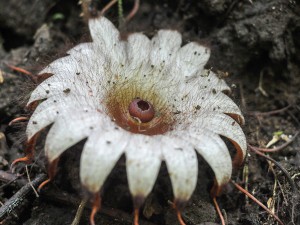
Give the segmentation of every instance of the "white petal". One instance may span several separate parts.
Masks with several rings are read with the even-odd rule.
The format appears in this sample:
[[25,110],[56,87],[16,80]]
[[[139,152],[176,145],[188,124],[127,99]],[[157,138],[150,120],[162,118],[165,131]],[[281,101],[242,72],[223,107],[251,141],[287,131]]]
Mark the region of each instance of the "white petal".
[[[181,81],[177,81],[177,84],[173,83],[174,86],[169,85],[169,90],[165,95],[169,102],[169,104],[173,106],[173,112],[188,112],[191,116],[187,119],[193,120],[195,115],[196,109],[205,110],[211,110],[204,108],[212,103],[206,104],[206,99],[213,99],[215,95],[219,95],[221,92],[230,90],[229,86],[225,82],[225,81],[217,77],[213,72],[209,72],[206,70],[201,73],[191,77],[186,77]],[[176,117],[179,118],[186,119],[186,113],[181,114],[177,114]],[[231,106],[235,105],[232,101]],[[222,109],[218,110],[222,112]],[[205,104],[205,107],[202,106]]]
[[89,19],[89,29],[94,43],[104,45],[109,49],[111,48],[113,43],[114,43],[120,40],[119,39],[120,33],[119,32],[113,24],[113,23],[104,17],[100,17],[96,18],[93,18]]
[[71,55],[75,58],[80,58],[84,56],[90,56],[91,53],[92,55],[94,51],[93,48],[93,43],[82,43],[80,44],[79,44],[70,49],[67,53],[67,54]]
[[45,146],[46,157],[47,156],[50,163],[56,159],[67,149],[78,142],[89,136],[97,126],[101,126],[101,122],[103,119],[103,115],[102,115],[96,111],[90,110],[87,111],[74,108],[73,110],[69,110],[68,114],[65,114],[57,118],[54,124],[51,128],[47,136]]
[[151,48],[150,44],[150,40],[144,35],[140,33],[134,33],[129,36],[126,50],[127,54],[128,62],[130,69],[132,69],[139,70],[142,65],[143,64],[147,64],[149,59],[150,49]]
[[44,81],[39,85],[36,88],[31,94],[30,98],[27,104],[28,105],[35,101],[45,99],[54,96],[62,95],[66,96],[73,92],[74,95],[85,96],[90,96],[94,95],[99,92],[98,91],[98,87],[94,85],[90,85],[91,81],[87,77],[83,79],[76,79],[76,77],[68,79],[64,79],[53,76]]
[[27,137],[30,139],[38,132],[42,129],[54,122],[57,117],[64,114],[64,113],[68,113],[70,108],[74,108],[77,107],[82,109],[89,108],[94,108],[100,109],[100,104],[97,105],[93,98],[84,96],[78,96],[71,94],[66,96],[60,95],[51,97],[39,104],[30,118],[26,130]]
[[177,138],[172,138],[165,136],[161,139],[164,143],[162,146],[163,154],[171,180],[174,196],[176,200],[185,201],[189,200],[196,186],[197,181],[198,169],[198,163],[196,153],[193,147],[188,143],[184,141]]
[[226,145],[220,136],[210,131],[205,130],[205,131],[194,133],[182,132],[174,133],[187,141],[192,144],[197,151],[206,161],[215,173],[215,176],[219,186],[228,183],[232,173],[232,160]]
[[54,61],[45,67],[43,70],[39,72],[39,74],[50,73],[58,76],[65,77],[74,76],[77,71],[78,73],[79,67],[78,61],[73,57],[71,56],[65,56]]
[[233,119],[229,116],[221,113],[215,112],[211,112],[207,113],[203,112],[203,114],[196,118],[189,128],[190,132],[197,131],[202,132],[206,130],[209,130],[216,133],[226,137],[231,141],[236,144],[237,144],[238,149],[236,150],[241,151],[242,157],[243,158],[245,157],[246,153],[247,146],[246,142],[246,138],[239,124]]
[[218,93],[214,91],[212,91],[208,93],[204,93],[201,95],[186,95],[186,101],[192,102],[193,104],[187,106],[186,110],[194,113],[204,113],[204,111],[208,113],[212,111],[215,112],[224,113],[230,115],[237,118],[237,120],[240,124],[244,124],[244,118],[238,106],[234,103],[232,99],[230,98],[225,94],[221,92]]
[[82,185],[86,187],[90,192],[94,193],[98,192],[101,188],[106,179],[124,151],[124,149],[128,142],[129,138],[127,132],[120,128],[115,129],[114,123],[113,125],[111,121],[108,121],[106,125],[103,125],[103,127],[94,131],[89,137],[85,145],[81,156],[80,171],[80,177]]
[[205,111],[217,111],[225,113],[229,113],[236,114],[242,117],[241,111],[240,111],[239,107],[235,104],[231,98],[230,98],[225,94],[221,92],[217,93],[212,93],[206,96],[205,97],[203,100],[203,105],[202,103],[203,108],[201,108]]
[[195,42],[191,42],[180,49],[177,55],[176,62],[178,68],[181,68],[181,75],[185,77],[186,76],[193,76],[198,71],[203,71],[204,67],[208,60],[210,56],[210,49]]
[[126,59],[125,47],[125,43],[120,40],[120,33],[110,21],[104,17],[99,17],[97,18],[89,19],[89,28],[93,41],[93,45],[95,50],[95,54],[101,55],[105,55],[107,59],[111,61],[109,66],[112,70],[116,72],[124,66]]
[[207,70],[204,70],[200,72],[191,77],[186,77],[185,82],[185,84],[182,89],[187,88],[194,91],[195,94],[199,91],[205,91],[209,93],[214,92],[218,93],[219,92],[229,91],[231,90],[224,80],[219,78],[216,74],[211,71]]
[[181,38],[181,34],[176,31],[166,30],[160,30],[152,39],[151,41],[152,45],[150,58],[151,62],[154,66],[158,66],[172,63],[174,57],[176,57],[177,52],[179,49],[181,45],[182,40]]
[[160,142],[155,139],[155,136],[148,136],[137,134],[131,134],[131,139],[129,144],[126,148],[126,167],[129,186],[130,191],[133,197],[138,197],[145,198],[149,194],[152,189],[157,177],[161,163],[161,159]]

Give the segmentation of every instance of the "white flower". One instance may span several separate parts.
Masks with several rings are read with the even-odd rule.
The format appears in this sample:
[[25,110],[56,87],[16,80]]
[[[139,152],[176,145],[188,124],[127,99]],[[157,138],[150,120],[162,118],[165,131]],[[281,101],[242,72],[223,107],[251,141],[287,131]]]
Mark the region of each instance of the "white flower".
[[126,168],[130,191],[134,199],[139,199],[140,203],[151,191],[156,180],[162,161],[165,161],[171,179],[175,202],[185,202],[191,197],[196,185],[198,168],[196,152],[208,162],[215,174],[215,182],[214,193],[218,194],[220,187],[229,181],[232,171],[232,160],[225,144],[220,135],[228,138],[234,145],[237,151],[235,163],[242,163],[246,150],[246,139],[240,125],[244,123],[244,119],[238,107],[226,94],[230,89],[225,82],[212,72],[204,69],[210,54],[210,49],[192,41],[181,48],[181,36],[177,31],[161,30],[150,40],[141,33],[130,34],[125,40],[120,38],[120,34],[111,22],[103,17],[89,20],[89,27],[93,42],[80,44],[71,49],[65,57],[56,60],[46,67],[40,74],[54,74],[41,83],[32,93],[28,104],[42,100],[28,122],[27,133],[29,140],[42,129],[53,123],[46,139],[45,152],[50,164],[55,162],[64,151],[81,140],[87,138],[81,157],[80,174],[82,185],[92,193],[98,193],[110,172],[123,153],[126,157]]

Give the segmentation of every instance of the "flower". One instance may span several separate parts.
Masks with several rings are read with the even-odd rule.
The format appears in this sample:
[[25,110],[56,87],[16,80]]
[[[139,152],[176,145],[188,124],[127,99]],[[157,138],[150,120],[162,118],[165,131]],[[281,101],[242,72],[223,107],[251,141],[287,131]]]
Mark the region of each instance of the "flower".
[[138,209],[154,186],[162,161],[166,162],[175,198],[175,204],[188,201],[196,186],[198,167],[197,152],[205,159],[215,173],[215,185],[212,193],[217,196],[221,187],[229,181],[232,173],[232,160],[226,145],[220,135],[229,139],[234,145],[237,151],[234,163],[239,165],[243,161],[246,150],[246,138],[239,124],[245,123],[239,107],[225,94],[231,90],[226,83],[210,70],[203,69],[210,56],[210,49],[192,41],[181,48],[182,38],[176,30],[161,30],[151,39],[140,33],[133,33],[122,39],[119,32],[109,20],[103,17],[89,19],[89,28],[93,42],[80,44],[68,51],[68,55],[53,62],[40,72],[40,75],[51,74],[52,76],[39,84],[31,94],[28,105],[41,100],[31,117],[27,127],[27,136],[30,141],[36,134],[48,125],[53,124],[46,138],[45,152],[51,167],[65,150],[86,138],[80,164],[80,178],[83,186],[92,193],[98,193],[106,179],[123,153],[126,158],[126,166],[129,188]]

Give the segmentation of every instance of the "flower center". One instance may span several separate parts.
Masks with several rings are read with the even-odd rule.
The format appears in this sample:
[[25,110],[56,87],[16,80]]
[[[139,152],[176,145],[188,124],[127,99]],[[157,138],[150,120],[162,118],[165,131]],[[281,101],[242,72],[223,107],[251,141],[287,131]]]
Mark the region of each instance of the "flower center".
[[110,89],[105,97],[105,102],[107,113],[118,126],[129,132],[147,135],[157,135],[165,133],[170,130],[175,122],[172,111],[172,107],[167,104],[163,96],[159,95],[152,86],[140,87],[141,85],[138,81],[130,80],[132,81],[122,82]]
[[145,123],[149,122],[153,119],[155,115],[155,111],[153,106],[152,105],[152,104],[147,101],[137,98],[136,97],[129,105],[128,110],[130,115],[134,118],[138,120],[143,123]]

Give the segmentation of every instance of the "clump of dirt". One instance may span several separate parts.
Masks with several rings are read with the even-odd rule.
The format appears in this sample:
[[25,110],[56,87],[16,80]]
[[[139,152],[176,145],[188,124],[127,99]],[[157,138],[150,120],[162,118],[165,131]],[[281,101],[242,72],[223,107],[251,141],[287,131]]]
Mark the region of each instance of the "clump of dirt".
[[[217,0],[191,1],[187,0],[169,1],[153,1],[147,0],[141,2],[140,10],[130,23],[125,27],[123,31],[143,31],[151,37],[158,29],[165,28],[176,29],[183,33],[183,37],[186,42],[196,40],[211,47],[212,55],[208,66],[229,76],[228,82],[233,84],[233,96],[244,110],[247,123],[244,128],[247,134],[249,144],[255,146],[265,146],[272,138],[274,132],[280,131],[284,134],[294,136],[299,129],[300,107],[299,91],[300,83],[300,38],[300,9],[296,1],[276,0],[237,1],[227,0]],[[78,42],[88,38],[86,25],[80,17],[81,9],[75,2],[61,1],[24,1],[13,0],[0,3],[0,71],[4,79],[0,86],[0,130],[7,138],[8,147],[0,147],[0,171],[9,171],[9,165],[5,161],[11,162],[22,155],[25,123],[10,127],[7,123],[17,116],[31,114],[23,108],[28,91],[34,87],[29,78],[8,68],[7,64],[17,66],[36,72],[49,62],[65,53],[67,49]],[[300,140],[297,136],[294,141],[281,151],[268,154],[286,169],[285,171],[250,151],[244,167],[236,172],[233,179],[244,186],[259,199],[273,209],[285,223],[300,223],[299,187],[300,183]],[[81,199],[86,194],[81,188],[78,176],[79,159],[81,144],[64,154],[60,162],[59,171],[55,181],[42,191],[41,196],[14,215],[10,214],[2,223],[7,224],[71,224]],[[97,224],[131,224],[132,203],[128,188],[124,166],[121,159],[120,165],[115,168],[104,189],[102,214],[97,216]],[[226,193],[218,199],[221,208],[225,210],[228,224],[235,225],[276,224],[272,218],[229,184]],[[142,224],[160,224],[171,225],[178,224],[176,216],[168,200],[172,200],[172,190],[165,166],[163,166],[153,192],[147,200],[141,214]],[[201,163],[197,188],[190,202],[183,212],[183,217],[187,224],[214,224],[219,221],[209,195],[209,190],[213,181],[213,173],[205,163]],[[21,182],[8,183],[6,179],[0,189],[1,202],[5,202],[25,184]],[[37,156],[37,162],[31,168],[32,176],[47,171],[43,157]],[[118,20],[116,8],[112,8],[106,15],[116,24]],[[128,13],[132,7],[133,1],[125,1],[124,12]],[[81,224],[88,224],[89,210],[85,210]],[[277,110],[289,106],[286,110],[265,114],[255,113]],[[100,10],[108,1],[98,3]],[[24,172],[23,166],[19,166],[16,172]],[[36,152],[42,152],[42,142]],[[275,145],[284,144],[283,139]]]

